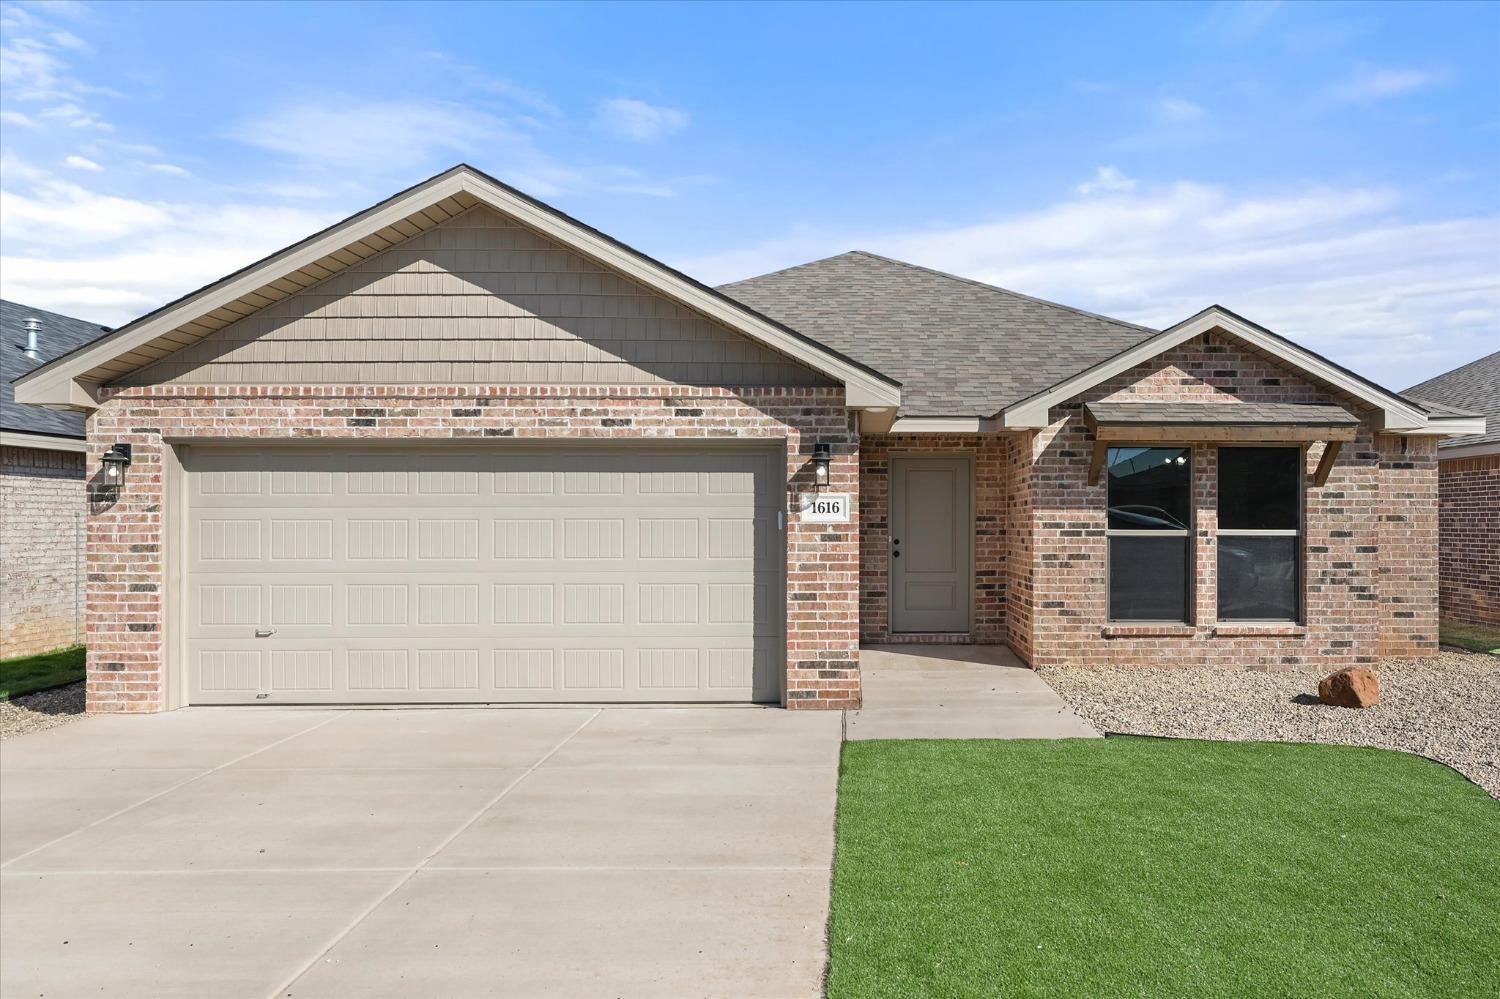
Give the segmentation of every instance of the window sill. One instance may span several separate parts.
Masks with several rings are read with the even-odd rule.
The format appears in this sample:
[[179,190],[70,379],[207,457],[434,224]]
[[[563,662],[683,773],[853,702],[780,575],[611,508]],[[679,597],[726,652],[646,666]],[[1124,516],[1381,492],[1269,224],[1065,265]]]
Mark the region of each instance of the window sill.
[[1169,637],[1193,637],[1197,632],[1195,626],[1183,623],[1139,623],[1135,624],[1111,624],[1103,627],[1100,632],[1104,638]]
[[1263,623],[1246,622],[1244,623],[1222,623],[1215,626],[1212,633],[1216,637],[1307,637],[1307,627],[1299,624],[1267,622]]

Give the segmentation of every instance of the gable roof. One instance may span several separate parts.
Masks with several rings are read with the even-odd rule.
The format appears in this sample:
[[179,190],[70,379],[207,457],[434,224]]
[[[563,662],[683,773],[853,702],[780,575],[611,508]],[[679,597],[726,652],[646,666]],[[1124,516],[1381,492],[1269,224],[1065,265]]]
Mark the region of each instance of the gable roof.
[[992,417],[1009,405],[1045,389],[1156,335],[1158,331],[863,251],[854,251],[719,287],[721,291],[837,349],[861,359],[902,381],[901,417]]
[[560,243],[617,270],[629,278],[844,384],[850,407],[894,408],[900,401],[900,385],[894,379],[764,315],[463,163],[299,242],[181,298],[23,376],[16,384],[17,398],[25,402],[81,408],[97,407],[97,388],[363,260],[483,203]]
[[1482,453],[1500,453],[1500,350],[1489,355],[1406,389],[1403,394],[1417,400],[1433,410],[1467,410],[1483,416],[1486,422],[1484,433],[1442,441],[1438,447],[1446,452],[1463,447],[1466,453],[1481,453],[1474,446],[1487,446]]
[[[0,430],[16,433],[71,438],[81,440],[85,437],[85,418],[81,413],[55,411],[16,403],[12,381],[46,362],[99,338],[109,328],[72,317],[0,299]],[[38,344],[41,360],[33,361],[23,354],[21,348],[26,340],[24,321],[32,317],[41,321]]]
[[1378,427],[1390,433],[1448,435],[1473,432],[1474,415],[1455,412],[1433,413],[1416,401],[1393,392],[1221,306],[1214,305],[1136,345],[1033,396],[1009,406],[999,417],[1001,426],[1021,428],[1046,426],[1048,409],[1175,346],[1211,331],[1227,335],[1256,351],[1366,404],[1379,412]]

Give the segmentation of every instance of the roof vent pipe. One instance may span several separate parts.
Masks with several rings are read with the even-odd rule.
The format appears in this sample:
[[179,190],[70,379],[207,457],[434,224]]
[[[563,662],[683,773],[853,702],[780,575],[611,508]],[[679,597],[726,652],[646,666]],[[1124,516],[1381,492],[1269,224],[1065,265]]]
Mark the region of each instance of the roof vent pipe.
[[27,318],[22,322],[26,333],[26,340],[22,350],[23,356],[34,361],[41,361],[38,340],[38,336],[42,326],[41,320],[34,318]]

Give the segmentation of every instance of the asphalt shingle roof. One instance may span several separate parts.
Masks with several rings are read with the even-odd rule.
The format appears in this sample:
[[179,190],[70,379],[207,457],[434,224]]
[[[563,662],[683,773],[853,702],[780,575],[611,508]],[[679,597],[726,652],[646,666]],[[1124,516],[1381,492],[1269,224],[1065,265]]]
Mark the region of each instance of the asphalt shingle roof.
[[1322,404],[1256,403],[1113,403],[1096,402],[1086,404],[1086,410],[1101,424],[1182,425],[1232,426],[1237,425],[1311,426],[1358,426],[1360,419],[1337,405]]
[[902,416],[991,416],[1155,335],[1157,331],[862,251],[854,251],[719,287],[720,292],[838,351],[858,359],[902,382]]
[[[15,403],[13,380],[46,362],[102,336],[109,328],[74,318],[0,299],[0,430],[78,438],[85,438],[85,417],[80,413],[55,411]],[[32,361],[22,354],[26,336],[23,323],[26,318],[37,318],[43,323],[37,340],[42,360]]]
[[1485,434],[1441,440],[1438,448],[1459,447],[1482,443],[1500,442],[1500,350],[1487,356],[1409,388],[1402,393],[1436,412],[1447,409],[1452,413],[1466,412],[1482,415],[1487,419]]

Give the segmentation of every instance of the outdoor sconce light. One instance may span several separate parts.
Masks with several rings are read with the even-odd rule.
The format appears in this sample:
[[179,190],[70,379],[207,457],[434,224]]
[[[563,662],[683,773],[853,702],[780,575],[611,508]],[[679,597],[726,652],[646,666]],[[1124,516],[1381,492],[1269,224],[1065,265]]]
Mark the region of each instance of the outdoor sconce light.
[[826,486],[829,482],[831,459],[831,448],[829,444],[820,442],[814,446],[812,460],[815,482],[818,487]]
[[105,476],[113,482],[117,482],[122,478],[124,470],[132,463],[132,445],[128,443],[116,443],[111,446],[101,459]]

